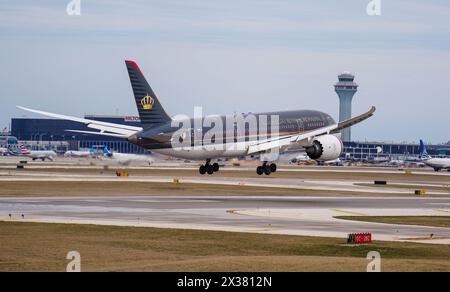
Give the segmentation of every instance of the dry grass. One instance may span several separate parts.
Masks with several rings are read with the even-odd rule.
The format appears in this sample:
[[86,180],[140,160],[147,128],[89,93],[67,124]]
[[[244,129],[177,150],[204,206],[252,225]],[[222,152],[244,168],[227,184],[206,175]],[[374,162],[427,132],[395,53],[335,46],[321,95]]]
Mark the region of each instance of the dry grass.
[[[368,172],[363,171],[359,172],[346,172],[344,168],[341,172],[331,171],[326,168],[318,170],[307,170],[299,172],[291,171],[280,171],[270,176],[258,176],[254,170],[250,170],[227,168],[215,173],[213,177],[247,177],[260,178],[264,180],[275,178],[317,179],[338,180],[344,179],[349,180],[385,180],[390,181],[394,180],[405,181],[440,181],[445,180],[445,177],[439,176],[432,174],[407,174],[399,171],[398,173]],[[132,169],[128,170],[131,175],[167,176],[199,176],[198,170],[194,169],[157,169],[147,168],[145,169]],[[41,168],[35,167],[33,168],[27,168],[22,172],[48,172],[65,173],[88,174],[113,174],[115,170],[102,170],[98,168]],[[11,169],[2,169],[6,171],[11,171]]]
[[[280,195],[292,196],[301,195],[330,195],[329,191],[295,189],[285,188],[251,187],[253,186],[233,185],[199,184],[185,183],[174,184],[172,183],[147,182],[130,182],[121,180],[110,182],[84,181],[69,181],[65,182],[53,181],[0,181],[0,197],[19,196],[97,196],[160,195],[175,195],[179,196],[188,195],[206,195],[210,196],[219,195],[225,195],[229,196],[238,195],[269,195],[267,196]],[[360,193],[340,191],[333,191],[331,195],[360,195]]]
[[338,216],[337,219],[351,220],[358,221],[371,222],[392,224],[409,225],[429,226],[438,227],[443,227],[450,228],[450,216]]
[[400,243],[378,242],[372,245],[362,246],[346,246],[344,239],[321,238],[280,235],[269,235],[204,231],[87,225],[43,224],[37,223],[0,222],[0,271],[64,271],[68,261],[65,259],[67,252],[75,250],[81,253],[82,270],[87,271],[365,271],[367,263],[365,257],[368,252],[374,250],[379,251],[382,256],[382,270],[387,271],[450,271],[450,245],[439,246],[410,243]]

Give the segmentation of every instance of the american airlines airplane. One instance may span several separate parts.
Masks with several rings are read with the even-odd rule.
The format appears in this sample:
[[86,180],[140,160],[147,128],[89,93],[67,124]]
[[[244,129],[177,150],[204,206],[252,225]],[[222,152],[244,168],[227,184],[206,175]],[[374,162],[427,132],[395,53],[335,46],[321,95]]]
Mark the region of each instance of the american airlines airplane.
[[450,159],[448,158],[433,158],[428,154],[425,146],[423,140],[420,140],[419,153],[420,151],[420,158],[422,162],[428,166],[433,168],[436,172],[438,172],[443,169],[447,169],[450,173]]
[[309,110],[295,110],[253,114],[201,117],[170,117],[163,108],[159,100],[146,80],[141,70],[134,61],[125,61],[142,126],[138,127],[103,122],[51,113],[22,107],[18,108],[57,119],[64,119],[83,123],[94,131],[68,130],[72,132],[117,137],[123,138],[134,144],[154,152],[179,158],[206,161],[199,168],[200,174],[219,172],[219,164],[213,161],[220,158],[229,158],[259,155],[262,164],[255,169],[258,175],[264,174],[269,175],[277,170],[276,162],[279,157],[279,153],[289,150],[305,151],[310,158],[321,162],[337,160],[343,151],[343,144],[340,138],[340,131],[357,124],[371,117],[376,110],[373,106],[369,111],[359,116],[337,123],[327,114],[319,111]]
[[45,161],[47,159],[51,161],[53,161],[57,156],[57,155],[54,151],[40,150],[35,151],[26,149],[23,143],[21,143],[20,146],[20,156],[30,157],[33,161],[40,159],[39,160]]

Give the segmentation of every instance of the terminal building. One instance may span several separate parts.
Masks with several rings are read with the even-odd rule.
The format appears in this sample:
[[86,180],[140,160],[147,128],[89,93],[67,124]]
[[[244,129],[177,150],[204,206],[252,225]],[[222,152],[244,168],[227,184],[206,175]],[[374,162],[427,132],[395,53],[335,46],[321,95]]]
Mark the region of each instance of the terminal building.
[[[401,143],[371,142],[344,142],[344,151],[341,158],[360,161],[369,160],[376,157],[388,157],[397,159],[401,158],[418,157],[420,153],[419,150],[419,142],[413,144],[411,143]],[[450,144],[444,144],[440,145],[426,145],[428,154],[434,157],[450,157]]]
[[[144,153],[145,150],[120,138],[70,132],[66,130],[93,131],[84,124],[67,120],[39,118],[13,118],[11,122],[11,135],[15,137],[20,141],[27,141],[27,144],[33,149],[52,149],[60,153],[70,150],[88,149],[92,146],[102,145],[106,146],[115,151],[123,153]],[[131,116],[116,116],[94,115],[86,115],[84,118],[99,121],[141,127],[139,117]]]

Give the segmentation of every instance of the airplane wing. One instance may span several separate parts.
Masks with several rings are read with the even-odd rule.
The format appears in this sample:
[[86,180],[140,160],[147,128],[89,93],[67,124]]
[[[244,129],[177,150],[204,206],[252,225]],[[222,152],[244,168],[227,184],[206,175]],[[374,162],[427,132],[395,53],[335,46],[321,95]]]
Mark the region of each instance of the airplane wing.
[[126,138],[140,131],[143,131],[141,127],[128,126],[126,125],[110,123],[92,120],[81,118],[63,115],[31,109],[20,106],[17,108],[27,111],[42,115],[53,118],[73,121],[81,123],[86,124],[88,128],[98,130],[101,132],[95,132],[72,130],[66,130],[68,131],[88,134],[92,134],[108,136]]
[[344,129],[359,123],[369,118],[373,115],[377,108],[372,107],[369,111],[361,115],[345,121],[340,122],[340,123],[306,132],[301,134],[282,136],[270,139],[265,140],[249,146],[248,155],[267,151],[272,149],[279,148],[290,145],[290,144],[297,143],[302,146],[305,147],[311,146],[311,142],[314,138],[318,136],[337,133]]
[[346,128],[350,127],[363,121],[373,116],[374,112],[376,111],[376,107],[372,106],[372,108],[367,112],[363,114],[356,117],[354,117],[348,120],[343,121],[338,123],[338,127],[331,132],[332,134],[337,133],[341,131]]

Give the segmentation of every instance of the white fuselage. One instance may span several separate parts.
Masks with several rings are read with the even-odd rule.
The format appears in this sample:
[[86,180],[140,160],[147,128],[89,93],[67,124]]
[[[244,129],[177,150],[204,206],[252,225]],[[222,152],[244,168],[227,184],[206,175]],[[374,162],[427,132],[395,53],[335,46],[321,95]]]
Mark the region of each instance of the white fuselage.
[[22,155],[28,157],[29,157],[33,159],[33,160],[37,159],[46,160],[44,159],[53,160],[57,157],[57,154],[53,151],[39,150],[37,151],[31,151],[28,153]]
[[124,153],[114,153],[109,157],[108,158],[116,161],[120,164],[124,165],[128,165],[132,163],[133,162],[146,162],[150,164],[154,162],[154,158],[149,155],[130,154]]
[[74,157],[76,158],[89,157],[91,156],[91,152],[89,151],[68,151],[63,155],[66,157]]
[[435,169],[450,169],[450,158],[432,158],[425,161],[424,162],[426,165],[431,167]]

